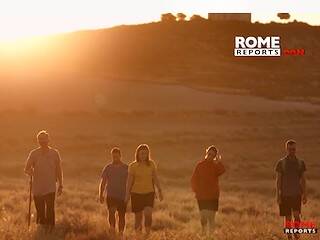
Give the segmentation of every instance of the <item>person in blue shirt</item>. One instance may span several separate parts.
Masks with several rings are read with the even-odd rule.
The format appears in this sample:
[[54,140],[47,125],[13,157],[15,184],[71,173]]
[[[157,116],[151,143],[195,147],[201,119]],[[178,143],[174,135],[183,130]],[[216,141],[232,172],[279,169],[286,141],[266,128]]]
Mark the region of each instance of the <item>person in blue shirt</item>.
[[125,225],[125,216],[126,212],[127,204],[125,200],[126,192],[126,186],[128,174],[128,165],[121,161],[121,152],[119,148],[113,148],[111,151],[112,163],[106,165],[102,172],[101,179],[99,187],[99,193],[100,203],[103,204],[106,200],[108,211],[108,218],[110,226],[110,230],[111,234],[115,234],[116,222],[116,211],[118,214],[118,223],[119,233],[121,237],[124,231]]

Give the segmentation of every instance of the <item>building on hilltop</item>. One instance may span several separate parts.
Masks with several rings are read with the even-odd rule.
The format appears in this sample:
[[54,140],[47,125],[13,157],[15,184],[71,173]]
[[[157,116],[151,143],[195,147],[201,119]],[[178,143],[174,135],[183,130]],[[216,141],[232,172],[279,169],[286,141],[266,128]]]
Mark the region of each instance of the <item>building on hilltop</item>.
[[251,13],[208,13],[208,20],[215,21],[236,21],[251,22]]

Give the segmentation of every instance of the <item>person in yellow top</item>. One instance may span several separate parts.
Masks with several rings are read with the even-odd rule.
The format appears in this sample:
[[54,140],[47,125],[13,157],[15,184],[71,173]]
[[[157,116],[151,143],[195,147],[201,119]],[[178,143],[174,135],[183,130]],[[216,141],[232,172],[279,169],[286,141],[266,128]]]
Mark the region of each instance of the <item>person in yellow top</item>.
[[162,191],[160,185],[157,174],[156,164],[151,159],[149,146],[145,144],[140,144],[136,150],[135,156],[135,160],[129,165],[126,195],[126,201],[129,201],[131,195],[131,204],[132,210],[135,214],[135,229],[137,233],[142,232],[142,221],[144,215],[145,229],[147,236],[150,232],[152,223],[152,213],[154,204],[155,194],[155,187],[157,188],[159,200],[162,201],[163,199]]

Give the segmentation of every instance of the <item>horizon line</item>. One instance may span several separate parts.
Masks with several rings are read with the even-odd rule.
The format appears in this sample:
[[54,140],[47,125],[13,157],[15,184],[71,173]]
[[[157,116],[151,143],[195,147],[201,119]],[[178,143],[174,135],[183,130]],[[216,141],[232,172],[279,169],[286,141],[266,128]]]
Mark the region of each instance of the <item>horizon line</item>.
[[[60,35],[77,33],[89,31],[107,30],[110,29],[125,26],[137,26],[141,25],[150,24],[161,23],[161,18],[160,20],[147,22],[133,23],[129,23],[117,24],[109,26],[106,25],[101,27],[97,26],[98,27],[79,28],[71,30],[53,31],[53,32],[33,34],[28,36],[24,36],[16,37],[12,39],[1,39],[0,37],[0,44],[4,44],[8,43],[9,44],[18,42],[22,42],[35,39],[52,37]],[[307,22],[294,19],[284,22],[278,21],[280,20],[274,21],[272,20],[268,22],[253,21],[251,20],[250,24],[264,24],[262,25],[271,24],[291,24],[296,22],[297,23],[302,23],[312,27],[320,27],[320,24],[311,24]],[[227,21],[215,21],[204,18],[205,21],[214,22],[229,22]],[[183,21],[186,22],[191,22],[191,20],[190,19]],[[176,21],[177,24],[180,21]]]

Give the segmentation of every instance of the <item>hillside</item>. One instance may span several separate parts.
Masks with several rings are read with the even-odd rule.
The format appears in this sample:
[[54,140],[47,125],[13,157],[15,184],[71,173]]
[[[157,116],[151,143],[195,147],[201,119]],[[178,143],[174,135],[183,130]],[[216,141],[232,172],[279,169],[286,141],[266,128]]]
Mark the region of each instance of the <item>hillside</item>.
[[[284,141],[293,138],[298,142],[298,157],[305,161],[307,168],[307,180],[308,202],[303,208],[303,220],[319,222],[320,191],[319,134],[320,104],[314,104],[320,96],[319,44],[320,27],[312,27],[302,23],[280,24],[215,23],[205,22],[155,23],[133,26],[120,26],[109,29],[78,32],[34,39],[23,44],[11,45],[0,49],[0,124],[1,128],[0,149],[0,240],[112,240],[119,239],[109,234],[105,206],[98,204],[98,185],[103,167],[111,161],[109,151],[113,146],[121,147],[123,162],[133,162],[136,146],[146,142],[152,150],[152,159],[156,162],[165,200],[155,202],[152,232],[148,238],[137,238],[134,233],[134,216],[129,202],[127,217],[126,239],[175,240],[181,239],[192,240],[214,239],[229,240],[279,240],[283,239],[283,219],[279,217],[275,194],[275,164],[284,154]],[[32,204],[31,228],[27,230],[28,178],[22,173],[29,152],[37,146],[35,135],[40,129],[47,129],[51,137],[51,145],[60,151],[64,173],[64,194],[57,199],[56,230],[47,236],[36,225],[36,210]],[[190,186],[190,178],[196,163],[204,157],[206,147],[215,144],[218,148],[227,171],[219,180],[221,191],[214,238],[206,238],[200,234],[201,228],[197,203]],[[284,48],[304,48],[307,52],[305,57],[259,58],[233,58],[233,36],[240,35],[281,35]],[[305,235],[302,239],[319,240],[319,234]]]
[[[38,79],[45,80],[47,84],[43,84],[44,90],[52,89],[53,85],[67,84],[84,84],[91,88],[95,88],[93,80],[88,83],[79,83],[90,79],[98,79],[102,81],[107,79],[120,80],[139,80],[163,83],[171,83],[205,89],[216,88],[240,90],[245,93],[273,98],[278,98],[287,96],[296,97],[319,97],[320,83],[320,44],[318,40],[320,36],[320,28],[297,22],[286,24],[254,24],[231,22],[217,22],[201,21],[199,22],[154,23],[130,26],[121,26],[108,29],[77,32],[52,36],[40,39],[36,46],[31,42],[17,50],[0,53],[0,72],[2,88],[15,86],[22,90],[28,91],[32,81]],[[264,36],[277,35],[281,36],[282,48],[305,48],[306,56],[289,56],[278,58],[239,58],[233,57],[234,40],[235,35],[259,35]],[[15,79],[23,79],[21,82]]]

